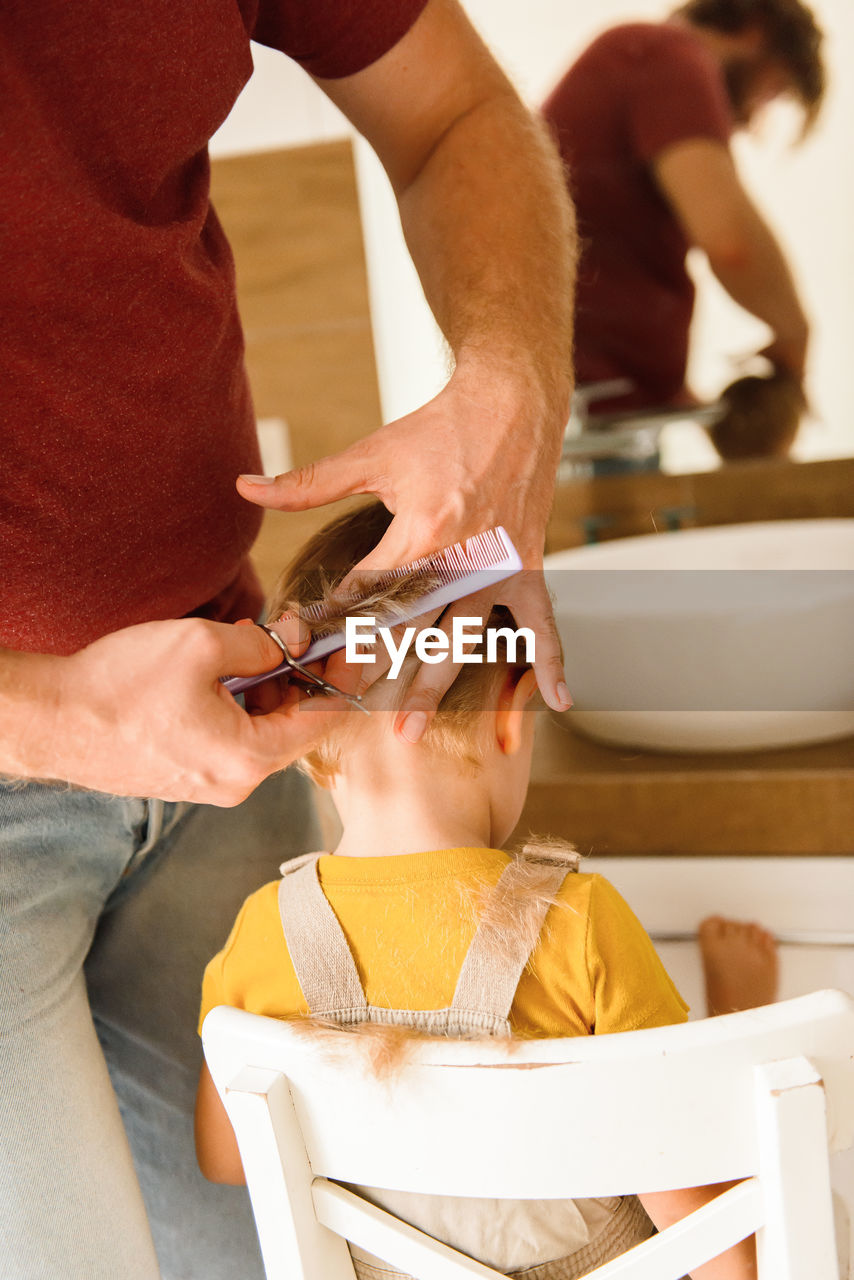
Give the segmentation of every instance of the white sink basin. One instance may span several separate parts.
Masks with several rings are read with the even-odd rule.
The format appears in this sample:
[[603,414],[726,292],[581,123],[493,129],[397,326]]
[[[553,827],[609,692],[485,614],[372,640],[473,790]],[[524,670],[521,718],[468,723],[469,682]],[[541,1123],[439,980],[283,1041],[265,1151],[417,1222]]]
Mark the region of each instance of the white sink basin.
[[608,743],[665,751],[689,752],[750,750],[806,744],[854,734],[854,518],[755,523],[636,537],[557,553],[546,558],[546,575],[564,648],[569,687],[574,698],[573,725],[581,731]]

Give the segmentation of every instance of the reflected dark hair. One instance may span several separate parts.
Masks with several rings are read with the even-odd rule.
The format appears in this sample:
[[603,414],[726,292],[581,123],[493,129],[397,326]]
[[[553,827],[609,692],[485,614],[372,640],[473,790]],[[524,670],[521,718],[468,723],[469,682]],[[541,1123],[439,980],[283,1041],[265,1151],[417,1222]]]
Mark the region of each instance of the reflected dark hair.
[[687,0],[674,13],[696,26],[709,28],[728,34],[736,34],[748,27],[757,26],[763,31],[766,52],[780,62],[791,75],[797,98],[805,113],[804,133],[811,128],[819,112],[826,88],[826,76],[822,53],[823,33],[810,9],[799,0]]
[[806,406],[803,389],[798,379],[787,371],[779,370],[768,376],[747,375],[732,382],[721,394],[720,399],[724,409],[722,415],[709,429],[710,438],[721,457],[726,460],[787,456],[797,435]]

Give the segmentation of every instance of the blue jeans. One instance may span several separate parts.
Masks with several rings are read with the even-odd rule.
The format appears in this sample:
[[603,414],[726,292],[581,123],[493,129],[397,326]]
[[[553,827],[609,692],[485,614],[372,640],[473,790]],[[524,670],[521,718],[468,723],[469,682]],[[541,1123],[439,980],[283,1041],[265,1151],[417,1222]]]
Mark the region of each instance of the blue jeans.
[[224,943],[244,897],[277,874],[279,862],[320,846],[307,781],[291,769],[268,780],[240,806],[232,810],[114,797],[57,785],[0,783],[0,1275],[5,1280],[252,1280],[263,1276],[246,1190],[209,1185],[196,1169],[191,1117],[202,1052],[196,1029],[203,966]]

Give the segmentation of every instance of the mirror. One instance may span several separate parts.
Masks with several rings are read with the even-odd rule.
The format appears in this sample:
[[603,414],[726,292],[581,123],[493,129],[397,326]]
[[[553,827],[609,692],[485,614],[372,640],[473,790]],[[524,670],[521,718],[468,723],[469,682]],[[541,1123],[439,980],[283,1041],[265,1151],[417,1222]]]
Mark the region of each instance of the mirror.
[[[773,104],[755,134],[737,133],[733,148],[742,178],[786,250],[813,325],[807,384],[811,416],[801,429],[793,457],[808,459],[854,454],[854,415],[851,411],[847,369],[849,341],[854,331],[854,248],[850,229],[854,222],[854,167],[850,162],[850,121],[854,116],[854,88],[846,66],[854,51],[854,15],[847,0],[811,0],[810,6],[824,31],[828,89],[820,118],[804,144],[791,146],[798,133],[797,112],[785,103]],[[594,7],[551,0],[533,0],[525,9],[492,0],[469,0],[466,8],[529,102],[540,103],[578,54],[597,34],[622,21],[659,21],[673,6],[655,0],[603,0]],[[739,372],[738,360],[763,346],[765,327],[737,307],[713,278],[701,254],[692,254],[690,266],[698,285],[688,383],[703,400],[714,399]],[[680,471],[718,464],[700,429],[685,432],[682,440],[670,429],[671,469]]]
[[[849,337],[854,331],[854,251],[850,229],[854,222],[854,167],[850,163],[850,120],[854,118],[854,81],[847,73],[846,60],[854,51],[854,17],[849,0],[812,0],[811,6],[825,32],[829,88],[818,124],[803,145],[791,145],[797,133],[796,111],[777,103],[764,118],[758,135],[739,135],[734,146],[741,175],[785,248],[814,326],[806,387],[812,415],[800,432],[792,457],[802,461],[854,455],[854,425],[848,385]],[[388,184],[368,148],[357,139],[356,159],[369,277],[373,330],[384,419],[400,416],[434,393],[446,375],[446,356],[404,249]],[[601,0],[596,7],[562,0],[531,0],[523,9],[511,0],[463,0],[468,13],[529,104],[538,106],[572,61],[597,33],[622,21],[660,20],[671,7],[656,0]],[[256,74],[212,146],[215,155],[328,139],[348,133],[348,126],[302,72],[279,55],[256,46]],[[699,283],[688,382],[702,399],[714,399],[739,371],[738,361],[764,344],[765,328],[730,301],[698,255],[692,255],[691,270]],[[678,473],[701,472],[719,464],[701,427],[669,426],[662,437],[665,470]]]

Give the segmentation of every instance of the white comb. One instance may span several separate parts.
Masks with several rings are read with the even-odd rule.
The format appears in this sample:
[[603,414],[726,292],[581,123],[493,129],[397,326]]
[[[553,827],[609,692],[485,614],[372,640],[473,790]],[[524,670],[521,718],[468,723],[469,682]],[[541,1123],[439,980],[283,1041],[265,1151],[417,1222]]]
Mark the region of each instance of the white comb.
[[[371,587],[371,595],[404,576],[421,575],[432,584],[423,594],[402,604],[393,615],[386,614],[378,626],[391,627],[444,607],[451,603],[499,582],[522,570],[522,562],[505,529],[498,526],[473,537],[381,575]],[[345,647],[345,632],[340,630],[312,641],[299,658],[299,665],[303,667],[329,656]],[[251,677],[231,677],[222,682],[233,694],[241,693],[271,678],[288,673],[293,667],[286,661],[270,671]],[[300,614],[309,623],[323,620],[323,603],[306,607]],[[353,606],[358,609],[361,598],[353,597]]]

